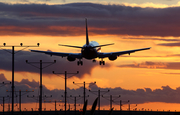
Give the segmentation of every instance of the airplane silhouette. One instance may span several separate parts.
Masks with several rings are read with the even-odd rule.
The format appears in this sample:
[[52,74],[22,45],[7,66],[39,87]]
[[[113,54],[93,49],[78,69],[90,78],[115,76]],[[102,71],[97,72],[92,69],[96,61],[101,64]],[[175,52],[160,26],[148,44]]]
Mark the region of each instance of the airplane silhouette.
[[81,46],[66,45],[60,44],[59,45],[59,46],[63,46],[77,48],[81,49],[81,53],[71,53],[55,52],[48,51],[32,50],[29,51],[33,52],[44,53],[52,56],[52,55],[64,57],[67,57],[67,60],[70,61],[76,61],[74,60],[79,59],[79,61],[77,61],[77,65],[83,65],[83,62],[80,60],[84,58],[89,60],[93,60],[93,62],[96,62],[95,58],[99,58],[102,60],[98,63],[100,64],[105,65],[105,61],[103,61],[103,58],[107,58],[107,57],[112,61],[116,60],[118,56],[125,54],[129,54],[130,56],[130,53],[133,53],[137,51],[147,50],[151,48],[152,47],[138,49],[130,50],[115,52],[104,53],[100,52],[101,48],[102,47],[112,45],[115,43],[100,45],[99,44],[99,43],[95,41],[93,41],[89,42],[88,34],[87,19],[85,19],[86,27],[86,44],[81,47]]

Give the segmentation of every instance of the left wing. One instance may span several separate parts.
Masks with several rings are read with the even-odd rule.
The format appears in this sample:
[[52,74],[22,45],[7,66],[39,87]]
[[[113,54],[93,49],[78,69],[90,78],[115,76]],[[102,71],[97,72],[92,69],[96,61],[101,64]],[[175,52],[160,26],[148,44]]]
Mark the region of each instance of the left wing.
[[113,55],[114,56],[119,56],[125,54],[129,54],[130,56],[130,53],[133,53],[137,51],[147,50],[151,48],[150,46],[149,48],[145,48],[132,50],[123,51],[117,52],[103,53],[98,53],[98,57],[101,58],[105,58]]
[[29,50],[32,52],[44,53],[52,56],[52,55],[64,57],[70,56],[74,58],[81,59],[82,59],[82,57],[81,53],[69,53],[55,52],[47,51],[33,50]]

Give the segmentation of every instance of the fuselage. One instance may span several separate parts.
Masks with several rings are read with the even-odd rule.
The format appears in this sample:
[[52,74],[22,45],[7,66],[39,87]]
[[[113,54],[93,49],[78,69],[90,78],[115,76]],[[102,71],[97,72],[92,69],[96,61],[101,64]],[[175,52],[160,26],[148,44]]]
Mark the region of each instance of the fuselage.
[[93,47],[95,46],[99,46],[99,42],[98,44],[96,41],[92,41],[87,45],[88,44],[83,45],[83,47],[81,51],[83,57],[87,59],[92,59],[97,58],[97,54],[100,48],[101,47]]

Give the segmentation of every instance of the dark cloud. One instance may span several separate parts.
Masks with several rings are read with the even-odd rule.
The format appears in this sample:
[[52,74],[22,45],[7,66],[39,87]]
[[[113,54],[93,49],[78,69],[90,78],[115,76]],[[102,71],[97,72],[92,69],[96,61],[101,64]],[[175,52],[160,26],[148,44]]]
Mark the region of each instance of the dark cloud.
[[94,34],[103,35],[107,34],[116,35],[141,35],[164,36],[180,36],[179,30],[180,28],[179,24],[180,17],[179,15],[180,7],[158,8],[148,8],[132,7],[120,5],[107,5],[88,3],[75,3],[59,5],[34,4],[10,4],[0,3],[0,35],[24,35],[28,34],[39,35],[70,36],[85,35],[85,27],[84,18],[88,18],[88,23],[90,35],[96,35]]
[[29,0],[19,0],[22,2],[29,2]]
[[[149,37],[143,38],[139,38],[133,37],[130,37],[126,38],[122,38],[124,39],[137,40],[154,40],[152,41],[156,40],[160,41],[173,42],[179,42],[180,40],[180,39],[176,38],[175,39],[161,38],[147,38]],[[162,44],[157,44],[160,45]]]
[[176,42],[178,43],[165,43],[159,44],[157,45],[163,46],[176,47],[180,47],[180,42]]
[[[66,71],[72,73],[76,73],[78,70],[79,72],[80,73],[75,75],[80,78],[84,76],[86,74],[91,74],[91,70],[96,66],[100,66],[99,65],[98,63],[93,63],[92,60],[88,60],[84,59],[83,62],[83,66],[79,66],[77,65],[77,61],[71,62],[70,62],[65,58],[66,57],[62,58],[58,56],[49,56],[49,55],[32,52],[24,51],[22,51],[15,54],[15,72],[27,72],[40,73],[40,70],[38,69],[40,66],[39,62],[42,60],[42,62],[54,62],[55,59],[56,61],[56,63],[46,68],[43,67],[48,66],[48,65],[52,63],[43,63],[42,67],[44,68],[43,70],[43,74],[52,74],[52,71],[55,71],[55,73],[61,73]],[[12,54],[7,52],[3,50],[0,50],[0,69],[5,70],[11,71],[12,69]],[[38,62],[37,64],[33,64],[33,65],[39,67],[37,68],[36,68],[26,63],[26,61],[27,59],[29,63],[32,62]],[[103,67],[110,67],[110,64],[106,63],[107,64]],[[6,50],[10,52],[12,51],[8,50]]]
[[31,88],[38,88],[39,86],[39,82],[37,82],[34,80],[31,81],[31,82],[27,79],[23,79],[18,83],[17,84],[21,85],[22,84],[26,84],[27,85]]
[[[157,89],[153,90],[149,88],[140,89],[134,90],[128,90],[120,88],[121,87],[110,89],[110,90],[109,94],[105,94],[108,95],[121,95],[121,100],[130,100],[130,103],[138,104],[141,103],[153,102],[157,102],[174,103],[179,103],[180,101],[178,98],[178,95],[180,95],[179,90],[179,88],[173,89],[168,86],[163,86],[159,89]],[[103,90],[102,88],[101,90]]]
[[0,76],[0,81],[6,81],[7,80],[4,75],[4,74],[1,73]]
[[172,69],[179,70],[180,68],[179,63],[180,65],[180,62],[157,62],[145,61],[147,62],[137,63],[124,65],[120,65],[117,67],[123,67],[138,68],[142,68],[157,69]]

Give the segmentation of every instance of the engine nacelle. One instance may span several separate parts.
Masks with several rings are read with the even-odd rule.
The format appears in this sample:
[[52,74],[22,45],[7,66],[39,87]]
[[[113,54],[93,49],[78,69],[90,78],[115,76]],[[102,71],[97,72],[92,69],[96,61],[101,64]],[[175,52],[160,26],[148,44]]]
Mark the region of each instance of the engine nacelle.
[[108,57],[109,59],[109,60],[113,61],[117,59],[117,56],[112,55]]
[[76,58],[69,56],[67,58],[68,61],[75,61],[76,59]]

